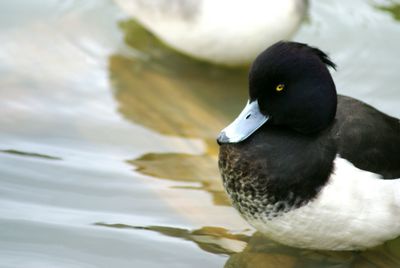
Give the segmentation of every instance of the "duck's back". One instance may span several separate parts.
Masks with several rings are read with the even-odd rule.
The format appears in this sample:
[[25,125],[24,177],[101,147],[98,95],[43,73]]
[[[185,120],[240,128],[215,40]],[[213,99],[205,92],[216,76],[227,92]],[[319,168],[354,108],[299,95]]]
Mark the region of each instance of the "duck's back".
[[211,62],[230,65],[239,65],[248,64],[266,45],[271,44],[279,40],[290,38],[298,28],[305,14],[308,5],[306,0],[282,0],[278,1],[270,0],[259,1],[227,0],[113,0],[123,9],[168,45],[188,55]]
[[347,160],[360,169],[375,173],[380,175],[386,179],[393,179],[400,178],[400,123],[398,119],[389,116],[364,103],[349,97],[343,96],[338,96],[338,106],[335,125],[332,133],[337,145],[337,151],[340,156]]

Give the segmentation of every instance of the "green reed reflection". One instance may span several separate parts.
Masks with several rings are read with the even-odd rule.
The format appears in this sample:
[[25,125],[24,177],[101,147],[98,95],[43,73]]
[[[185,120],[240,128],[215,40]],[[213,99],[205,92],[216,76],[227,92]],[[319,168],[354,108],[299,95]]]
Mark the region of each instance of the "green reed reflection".
[[247,94],[247,71],[242,69],[231,69],[223,68],[204,63],[194,61],[173,51],[159,43],[154,37],[132,21],[122,22],[126,42],[145,55],[145,57],[133,58],[121,55],[112,55],[109,59],[109,71],[114,91],[115,98],[118,102],[119,112],[127,119],[163,134],[184,137],[199,138],[213,141],[220,129],[232,119],[232,115],[241,109]]
[[230,202],[227,197],[222,187],[219,173],[217,167],[215,158],[208,155],[199,155],[179,154],[169,153],[161,154],[151,153],[127,162],[137,167],[136,171],[146,175],[152,176],[158,178],[181,182],[200,182],[200,187],[191,187],[179,186],[179,188],[204,190],[212,196],[213,202],[216,205],[225,205],[230,206]]
[[177,228],[160,226],[149,226],[143,227],[120,224],[115,224],[95,223],[95,225],[114,228],[131,229],[150,231],[156,232],[166,236],[178,238],[196,243],[202,250],[215,254],[225,254],[229,255],[241,250],[246,244],[248,238],[246,235],[229,233],[226,229],[218,227],[203,227],[193,231],[181,228]]
[[118,110],[124,118],[165,135],[200,139],[204,141],[206,146],[205,155],[197,156],[182,154],[161,154],[155,152],[127,162],[134,165],[137,171],[154,177],[183,182],[198,182],[202,185],[198,188],[211,194],[215,205],[230,205],[222,188],[216,160],[218,149],[215,139],[218,133],[244,105],[243,101],[247,94],[247,71],[243,69],[222,68],[206,63],[195,61],[168,48],[162,44],[153,36],[132,20],[119,23],[125,35],[125,42],[141,55],[134,58],[122,55],[112,55],[109,59],[109,72],[113,87],[113,94],[118,103]]
[[390,13],[395,20],[400,21],[400,4],[397,4],[393,3],[393,4],[385,6],[377,6],[378,9],[386,12]]

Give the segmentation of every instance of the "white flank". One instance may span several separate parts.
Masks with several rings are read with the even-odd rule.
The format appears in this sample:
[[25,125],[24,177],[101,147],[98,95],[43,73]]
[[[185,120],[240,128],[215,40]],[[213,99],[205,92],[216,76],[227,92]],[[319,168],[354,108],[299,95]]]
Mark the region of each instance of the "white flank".
[[338,156],[335,160],[335,167],[334,172],[327,183],[315,199],[303,207],[288,212],[272,220],[262,219],[249,221],[254,227],[272,239],[284,244],[296,247],[324,250],[351,250],[369,248],[383,243],[400,235],[400,180],[383,180],[377,175],[357,168],[346,160]]
[[[184,14],[180,15],[172,11],[180,11],[185,14],[185,9],[180,9],[179,6],[193,7],[193,0],[169,0],[172,7],[177,6],[171,11],[165,10],[165,0],[146,0],[148,4],[143,4],[145,0],[115,0],[127,13],[133,16],[142,24],[166,43],[178,50],[195,57],[217,63],[235,65],[249,63],[258,54],[268,46],[280,40],[288,39],[298,28],[305,13],[306,5],[304,0],[195,0],[198,4],[192,15],[193,10],[188,11],[189,16]],[[157,2],[161,8],[157,10]]]

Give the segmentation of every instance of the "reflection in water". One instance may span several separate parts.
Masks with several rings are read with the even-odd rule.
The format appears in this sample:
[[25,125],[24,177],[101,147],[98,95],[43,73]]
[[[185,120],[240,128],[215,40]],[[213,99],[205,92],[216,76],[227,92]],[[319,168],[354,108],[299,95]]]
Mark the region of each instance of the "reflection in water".
[[137,167],[136,171],[149,176],[181,182],[198,182],[202,184],[199,187],[179,186],[179,188],[192,189],[198,189],[206,191],[212,195],[214,205],[231,205],[223,189],[216,163],[216,159],[207,155],[194,155],[184,154],[168,153],[162,154],[151,153],[127,162]]
[[269,240],[257,232],[251,235],[237,233],[233,233],[223,228],[217,227],[203,227],[196,230],[159,226],[151,226],[141,227],[122,224],[117,224],[95,223],[95,225],[106,227],[153,231],[168,236],[194,242],[204,251],[215,254],[226,254],[230,256],[224,267],[256,268],[267,267],[277,267],[281,268],[296,267],[399,267],[400,263],[398,259],[398,250],[400,246],[400,239],[395,240],[374,249],[362,252],[342,251],[344,252],[303,250],[289,247],[281,245]]
[[240,69],[226,69],[203,63],[196,62],[169,49],[162,45],[152,36],[132,21],[122,23],[127,43],[147,56],[140,59],[117,55],[111,56],[109,60],[109,70],[114,89],[114,95],[119,105],[119,112],[126,118],[163,134],[184,137],[199,138],[207,140],[215,140],[216,135],[221,128],[232,119],[232,115],[244,106],[247,93],[247,71]]
[[202,139],[206,145],[205,155],[168,154],[150,153],[136,159],[128,161],[140,172],[154,177],[183,182],[201,182],[201,189],[211,194],[215,205],[230,205],[222,188],[216,158],[218,147],[215,140],[217,134],[243,106],[247,95],[247,71],[243,69],[231,69],[214,66],[207,63],[195,61],[168,48],[162,44],[153,36],[133,21],[129,20],[120,24],[125,36],[125,42],[139,52],[139,57],[131,57],[120,55],[112,55],[109,60],[109,69],[115,98],[118,102],[118,111],[127,119],[163,134],[175,136]]
[[132,229],[154,231],[167,236],[178,238],[196,243],[204,251],[216,254],[230,254],[241,251],[246,245],[248,238],[246,235],[229,233],[226,229],[218,227],[205,227],[192,231],[186,229],[160,226],[153,226],[141,227],[122,224],[115,224],[95,223],[95,225],[115,228]]
[[6,150],[0,150],[0,153],[3,153],[15,155],[27,157],[41,158],[51,160],[63,160],[59,157],[51,156],[49,155],[36,153],[19,151],[19,150],[8,149]]
[[393,5],[383,6],[377,6],[377,8],[383,11],[390,13],[394,19],[400,21],[400,4],[391,4]]

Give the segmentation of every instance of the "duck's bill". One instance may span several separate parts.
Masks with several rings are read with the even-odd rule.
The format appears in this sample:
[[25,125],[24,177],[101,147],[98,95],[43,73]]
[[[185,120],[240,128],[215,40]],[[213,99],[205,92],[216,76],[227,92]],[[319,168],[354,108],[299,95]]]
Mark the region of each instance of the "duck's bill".
[[258,101],[253,101],[248,103],[236,119],[228,126],[222,130],[217,139],[219,144],[228,143],[237,143],[242,141],[246,139],[265,123],[268,121],[269,117],[261,113],[259,108]]

